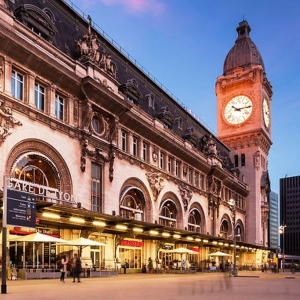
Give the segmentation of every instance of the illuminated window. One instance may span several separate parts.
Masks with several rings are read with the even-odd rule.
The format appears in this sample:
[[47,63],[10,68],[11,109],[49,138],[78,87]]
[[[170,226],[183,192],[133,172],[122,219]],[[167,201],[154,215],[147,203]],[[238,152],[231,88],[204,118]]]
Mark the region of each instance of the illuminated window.
[[201,233],[201,217],[200,212],[196,209],[195,209],[191,211],[188,218],[188,230],[191,231],[199,233]]
[[92,168],[91,181],[92,185],[91,196],[91,210],[94,212],[101,212],[102,210],[102,166],[94,163],[92,163]]
[[162,225],[170,227],[175,227],[176,229],[177,223],[177,209],[175,204],[172,200],[168,200],[164,202],[161,208],[159,216],[159,224]]

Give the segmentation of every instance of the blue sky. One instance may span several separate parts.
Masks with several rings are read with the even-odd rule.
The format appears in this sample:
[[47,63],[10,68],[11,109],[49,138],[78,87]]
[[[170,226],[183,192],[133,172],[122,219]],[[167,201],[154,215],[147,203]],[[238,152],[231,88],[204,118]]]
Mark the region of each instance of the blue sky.
[[216,105],[215,86],[216,78],[222,74],[224,59],[237,38],[236,28],[241,20],[247,20],[252,29],[250,36],[262,55],[267,76],[273,87],[273,94],[271,106],[272,119],[271,123],[273,144],[269,154],[269,171],[271,182],[271,187],[274,192],[279,193],[279,178],[300,175],[300,160],[298,156],[300,148],[300,140],[298,132],[300,125],[300,1],[290,0],[253,0],[249,1],[225,0],[71,0],[82,12],[92,17],[93,22],[119,45],[182,103],[189,109],[209,128],[216,134]]

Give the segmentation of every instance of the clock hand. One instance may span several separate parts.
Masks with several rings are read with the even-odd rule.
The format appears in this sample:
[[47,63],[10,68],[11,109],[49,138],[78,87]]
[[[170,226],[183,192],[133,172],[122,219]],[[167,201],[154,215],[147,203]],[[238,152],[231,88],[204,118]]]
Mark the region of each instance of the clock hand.
[[241,111],[241,108],[237,108],[234,106],[231,107],[236,111]]

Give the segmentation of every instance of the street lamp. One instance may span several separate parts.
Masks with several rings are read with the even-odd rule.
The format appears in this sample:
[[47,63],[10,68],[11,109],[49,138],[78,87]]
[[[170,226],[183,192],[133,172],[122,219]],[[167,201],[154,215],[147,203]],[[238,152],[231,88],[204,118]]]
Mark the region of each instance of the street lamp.
[[284,269],[285,255],[285,237],[284,239],[285,229],[286,225],[282,225],[280,226],[279,227],[279,233],[282,234],[282,267],[284,273]]
[[230,207],[230,210],[232,214],[233,222],[233,235],[234,249],[233,266],[233,276],[237,276],[236,259],[236,235],[235,231],[236,221],[236,209],[235,200],[231,198],[228,203]]

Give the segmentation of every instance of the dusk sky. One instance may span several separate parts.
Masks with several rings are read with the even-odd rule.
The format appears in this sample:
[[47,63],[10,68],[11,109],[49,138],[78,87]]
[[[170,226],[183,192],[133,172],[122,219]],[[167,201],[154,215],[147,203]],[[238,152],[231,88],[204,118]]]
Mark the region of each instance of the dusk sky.
[[225,57],[234,44],[237,37],[236,27],[245,19],[251,27],[250,37],[257,47],[264,61],[266,74],[273,87],[273,95],[271,105],[272,146],[269,155],[269,171],[272,191],[279,193],[279,178],[300,175],[300,161],[299,157],[300,143],[299,133],[300,123],[300,1],[290,0],[253,0],[249,1],[225,0],[71,0],[65,1],[76,5],[75,9],[86,16],[90,15],[94,23],[111,39],[139,65],[166,88],[181,103],[193,112],[201,122],[216,134],[216,103],[215,86],[216,78],[222,74]]

